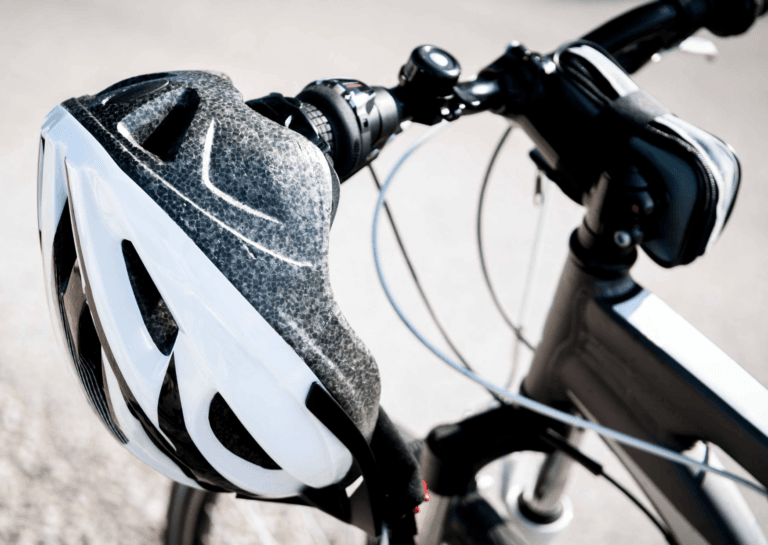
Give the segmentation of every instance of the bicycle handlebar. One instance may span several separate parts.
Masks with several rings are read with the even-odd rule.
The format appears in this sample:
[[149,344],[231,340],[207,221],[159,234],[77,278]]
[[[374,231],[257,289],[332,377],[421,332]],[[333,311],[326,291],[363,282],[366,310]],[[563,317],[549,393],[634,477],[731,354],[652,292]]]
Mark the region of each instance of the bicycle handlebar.
[[[249,106],[283,124],[289,124],[321,147],[333,164],[340,181],[344,181],[376,158],[391,136],[399,132],[402,121],[410,120],[430,126],[444,120],[452,121],[461,116],[487,111],[512,118],[523,114],[538,82],[535,73],[555,69],[550,55],[538,55],[513,42],[504,55],[486,68],[472,81],[458,83],[460,68],[458,62],[449,54],[432,46],[422,46],[416,49],[400,73],[400,84],[390,89],[372,88],[359,81],[347,79],[319,80],[310,84],[298,96],[299,104],[277,95],[247,102]],[[744,33],[768,8],[768,0],[661,0],[638,7],[615,18],[584,36],[583,40],[595,43],[610,53],[627,72],[633,73],[649,61],[654,54],[674,46],[701,28],[706,28],[720,37]]]
[[611,53],[627,72],[633,73],[650,60],[653,55],[660,51],[671,47],[688,37],[701,28],[706,28],[718,36],[731,36],[744,33],[754,23],[757,18],[768,10],[768,3],[763,0],[666,0],[643,5],[617,17],[584,36],[582,39],[596,43]]
[[627,72],[633,73],[649,61],[652,55],[687,37],[698,29],[690,25],[681,24],[681,11],[671,3],[657,2],[644,5],[623,14],[592,31],[583,37],[584,40],[596,43],[608,51]]

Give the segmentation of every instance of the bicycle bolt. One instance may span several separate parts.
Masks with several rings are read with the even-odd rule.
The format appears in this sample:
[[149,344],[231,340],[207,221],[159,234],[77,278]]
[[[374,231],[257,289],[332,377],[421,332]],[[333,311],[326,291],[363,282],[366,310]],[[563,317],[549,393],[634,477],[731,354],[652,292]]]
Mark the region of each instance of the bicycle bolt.
[[632,238],[630,234],[623,230],[615,231],[614,237],[614,241],[616,245],[620,248],[624,249],[629,247],[632,242]]

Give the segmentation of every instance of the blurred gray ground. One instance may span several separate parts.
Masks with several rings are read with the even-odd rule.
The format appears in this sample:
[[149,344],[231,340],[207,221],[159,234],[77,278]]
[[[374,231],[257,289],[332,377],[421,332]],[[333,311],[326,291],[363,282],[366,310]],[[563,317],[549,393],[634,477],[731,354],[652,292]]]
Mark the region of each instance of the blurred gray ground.
[[[36,228],[35,189],[38,131],[47,111],[69,97],[96,92],[121,79],[142,73],[193,68],[228,72],[247,99],[277,91],[291,96],[316,77],[350,76],[372,84],[391,85],[412,47],[431,42],[457,55],[468,77],[501,54],[507,42],[515,38],[533,49],[547,51],[632,6],[635,2],[540,0],[497,1],[281,2],[20,2],[4,0],[0,4],[0,416],[0,543],[158,543],[163,525],[169,481],[132,458],[104,430],[83,399],[53,338],[44,292]],[[634,275],[767,385],[768,317],[764,310],[768,286],[763,274],[768,264],[768,155],[768,78],[765,73],[768,23],[761,23],[745,37],[715,41],[722,55],[716,64],[677,53],[637,75],[638,82],[681,117],[716,134],[735,147],[743,164],[743,186],[728,229],[714,251],[692,265],[667,272],[641,256]],[[502,381],[510,364],[511,336],[495,313],[481,280],[474,242],[474,213],[482,172],[505,122],[486,114],[456,123],[408,163],[391,193],[391,203],[426,289],[463,352],[487,378]],[[331,263],[334,289],[343,311],[378,359],[383,381],[382,403],[392,416],[422,434],[436,424],[461,417],[468,407],[482,404],[487,395],[433,358],[398,321],[377,284],[370,247],[370,227],[376,191],[366,172],[345,184],[332,236]],[[513,135],[491,182],[485,227],[491,272],[509,309],[518,307],[536,215],[532,202],[534,170],[526,156],[531,144],[519,133]],[[663,543],[653,527],[627,501],[606,484],[577,469],[571,491],[577,516],[563,543]],[[580,219],[581,209],[554,191],[528,329],[536,340],[565,255],[567,236]],[[437,337],[418,301],[389,234],[382,246],[389,279],[405,308],[433,339]],[[383,174],[421,129],[415,128],[388,149],[377,163]],[[753,494],[745,493],[765,528],[768,524],[768,506]],[[593,436],[584,447],[601,461],[612,458]],[[608,465],[621,480],[628,477],[611,460]]]

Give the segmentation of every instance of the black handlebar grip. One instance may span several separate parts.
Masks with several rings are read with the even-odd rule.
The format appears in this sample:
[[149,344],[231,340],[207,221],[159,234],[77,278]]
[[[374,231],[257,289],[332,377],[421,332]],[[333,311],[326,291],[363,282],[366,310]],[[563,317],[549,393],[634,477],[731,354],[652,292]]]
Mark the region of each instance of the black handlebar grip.
[[633,73],[651,59],[654,54],[663,49],[670,48],[703,27],[720,36],[729,36],[744,33],[768,8],[768,0],[661,0],[639,6],[605,23],[582,38],[597,43],[609,52],[629,73]]
[[764,14],[768,6],[768,1],[764,0],[708,0],[709,7],[706,28],[716,35],[724,37],[742,34],[748,30],[760,15]]

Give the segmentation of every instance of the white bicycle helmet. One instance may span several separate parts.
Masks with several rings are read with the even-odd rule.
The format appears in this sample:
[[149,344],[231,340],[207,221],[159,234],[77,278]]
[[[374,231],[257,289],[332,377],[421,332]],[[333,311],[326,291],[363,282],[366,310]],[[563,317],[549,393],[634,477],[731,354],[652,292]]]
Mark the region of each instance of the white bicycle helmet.
[[279,499],[344,481],[354,461],[347,447],[307,407],[308,392],[318,382],[339,404],[368,441],[377,422],[380,382],[373,357],[348,324],[334,300],[329,281],[328,243],[338,181],[321,151],[302,136],[250,110],[226,76],[204,72],[175,72],[130,78],[95,95],[69,100],[51,110],[42,128],[38,188],[38,217],[47,293],[53,319],[76,375],[93,407],[112,434],[140,459],[178,482],[197,487]]

